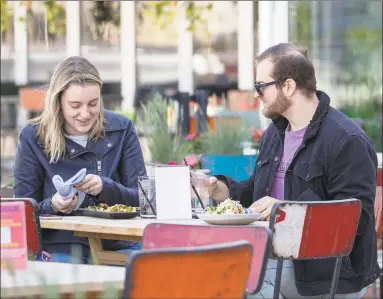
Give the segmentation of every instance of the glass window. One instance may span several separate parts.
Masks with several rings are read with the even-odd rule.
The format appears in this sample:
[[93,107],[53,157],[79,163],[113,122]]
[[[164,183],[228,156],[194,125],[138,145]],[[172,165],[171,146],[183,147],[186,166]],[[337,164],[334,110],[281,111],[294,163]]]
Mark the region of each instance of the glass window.
[[65,1],[54,1],[29,1],[28,6],[27,28],[28,32],[28,44],[30,53],[59,52],[65,53],[66,39],[66,8]]
[[[371,97],[377,92],[381,94],[382,70],[382,3],[365,0],[358,1],[289,1],[289,37],[291,42],[303,45],[308,47],[316,69],[318,88],[323,90],[330,94],[334,105],[340,105],[342,101],[351,101]],[[364,92],[367,85],[368,93]]]
[[207,85],[217,85],[226,86],[237,81],[237,57],[238,53],[237,48],[237,5],[232,1],[203,1],[194,3],[197,5],[206,6],[208,2],[212,3],[212,10],[205,10],[201,18],[206,20],[206,26],[202,22],[196,29],[194,36],[194,69],[196,76],[196,84]]
[[86,55],[91,53],[108,54],[112,54],[114,53],[119,54],[120,50],[120,5],[119,1],[81,1],[81,47],[82,55],[86,56]]
[[1,1],[1,58],[10,58],[13,52],[13,31],[14,33],[13,26],[13,3],[8,1]]

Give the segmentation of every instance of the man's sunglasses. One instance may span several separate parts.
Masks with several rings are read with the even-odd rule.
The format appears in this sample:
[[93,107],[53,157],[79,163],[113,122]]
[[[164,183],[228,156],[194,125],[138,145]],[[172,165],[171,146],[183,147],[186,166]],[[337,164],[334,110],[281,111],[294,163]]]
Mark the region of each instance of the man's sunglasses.
[[256,82],[254,83],[254,87],[258,94],[261,96],[263,95],[263,91],[266,87],[277,83],[277,81],[272,81],[270,82],[264,83],[260,83]]

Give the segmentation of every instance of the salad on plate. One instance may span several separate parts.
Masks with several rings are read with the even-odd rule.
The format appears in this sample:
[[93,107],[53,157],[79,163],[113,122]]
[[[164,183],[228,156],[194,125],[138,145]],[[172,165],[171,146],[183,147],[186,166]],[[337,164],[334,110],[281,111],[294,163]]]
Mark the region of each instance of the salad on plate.
[[247,209],[243,208],[239,201],[234,201],[230,198],[228,198],[217,206],[215,207],[210,207],[206,208],[205,213],[205,214],[210,215],[229,215],[248,214],[252,214],[251,209]]

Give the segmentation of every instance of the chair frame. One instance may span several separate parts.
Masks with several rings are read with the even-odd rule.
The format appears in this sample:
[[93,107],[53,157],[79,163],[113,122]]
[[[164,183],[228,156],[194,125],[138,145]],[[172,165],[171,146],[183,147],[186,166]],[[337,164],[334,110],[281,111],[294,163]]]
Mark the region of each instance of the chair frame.
[[[271,231],[268,227],[258,226],[250,227],[252,226],[247,226],[240,229],[246,229],[251,230],[254,234],[258,231],[261,231],[265,233],[267,237],[267,241],[264,250],[264,258],[262,262],[261,266],[259,270],[258,285],[254,289],[249,292],[248,288],[246,288],[247,294],[253,295],[259,292],[262,287],[262,283],[264,280],[268,259],[270,255],[272,246],[272,236]],[[205,228],[214,229],[238,229],[238,226],[228,225],[223,226],[195,225],[182,224],[160,223],[151,223],[146,226],[143,233],[143,249],[147,249],[146,244],[148,238],[147,236],[147,232],[151,227],[159,225],[168,226],[176,226],[176,228],[183,228],[201,229]],[[229,240],[225,243],[235,242],[243,240],[242,238],[237,240]],[[176,248],[185,247],[185,244],[180,246],[175,246],[170,248]],[[201,244],[200,246],[211,246],[214,244]],[[249,240],[244,240],[251,243],[253,247],[253,255],[255,251],[254,246]],[[189,247],[194,247],[197,245],[192,245]],[[214,243],[217,244],[226,244],[224,243]],[[152,247],[148,249],[153,250]]]
[[[362,206],[360,200],[354,199],[344,199],[346,200],[326,201],[287,201],[279,202],[274,204],[272,208],[270,220],[269,225],[270,230],[274,233],[275,229],[274,227],[278,216],[278,208],[289,205],[299,205],[301,206],[306,205],[311,207],[323,205],[329,205],[337,203],[347,204],[352,204],[354,203],[359,205],[359,215],[358,220],[356,224],[355,234],[356,236],[356,230],[358,226]],[[342,260],[343,257],[349,255],[353,247],[355,236],[349,244],[347,250],[340,254],[336,254],[332,256],[318,257],[320,259],[335,257],[336,258],[336,262],[331,284],[330,293],[330,299],[334,299],[336,294],[337,287],[339,278]],[[274,255],[274,249],[272,255],[272,256],[277,258],[277,265],[275,282],[273,298],[278,299],[281,285],[281,280],[283,264],[284,259],[288,258],[282,258]],[[295,260],[308,260],[313,259],[304,257],[300,258],[294,258],[292,257],[288,259]]]
[[[162,253],[179,253],[180,255],[185,254],[197,252],[201,253],[220,250],[240,248],[243,247],[248,247],[251,253],[251,258],[253,254],[253,249],[252,245],[248,242],[244,241],[238,241],[222,244],[202,246],[182,247],[167,248],[146,250],[139,251],[135,251],[128,255],[128,258],[126,266],[126,274],[124,292],[123,299],[129,299],[130,291],[132,287],[133,270],[135,261],[140,258],[157,254]],[[250,262],[249,273],[250,273],[251,262]]]

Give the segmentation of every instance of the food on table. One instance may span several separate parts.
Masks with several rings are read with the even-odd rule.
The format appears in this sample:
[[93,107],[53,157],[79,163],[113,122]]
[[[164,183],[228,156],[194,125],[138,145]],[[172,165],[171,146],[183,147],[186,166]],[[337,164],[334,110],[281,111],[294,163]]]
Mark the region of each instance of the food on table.
[[239,214],[246,214],[251,213],[251,210],[243,208],[239,201],[234,201],[230,199],[232,198],[229,198],[224,201],[220,203],[217,207],[210,207],[206,208],[205,213],[206,214],[224,214],[228,215]]
[[99,205],[95,206],[89,206],[88,209],[92,211],[112,212],[136,212],[136,208],[134,207],[128,206],[121,204],[116,204],[112,206],[109,206],[105,203],[100,203]]

